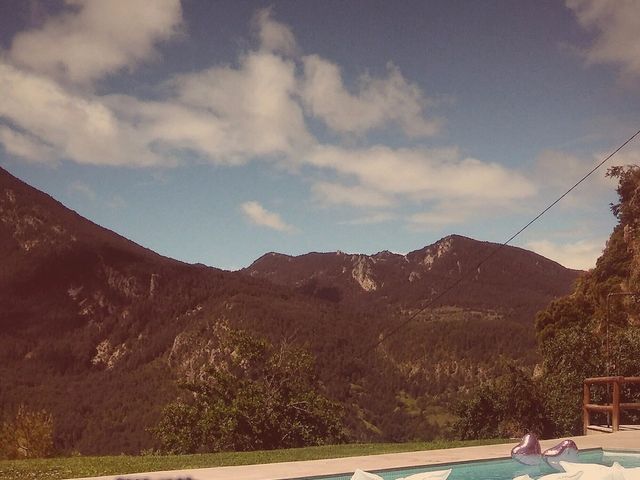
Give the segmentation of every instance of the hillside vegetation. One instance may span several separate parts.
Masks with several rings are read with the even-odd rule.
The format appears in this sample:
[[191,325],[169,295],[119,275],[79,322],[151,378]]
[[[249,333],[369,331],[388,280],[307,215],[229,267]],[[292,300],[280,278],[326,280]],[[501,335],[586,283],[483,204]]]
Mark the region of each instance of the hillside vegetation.
[[[533,373],[510,365],[508,373],[495,380],[487,382],[474,392],[471,399],[457,406],[461,419],[457,426],[459,434],[465,438],[488,437],[518,433],[532,430],[549,438],[582,433],[582,383],[585,378],[609,375],[640,376],[640,168],[636,166],[610,168],[608,175],[619,180],[618,192],[619,202],[610,207],[618,221],[595,268],[581,276],[571,294],[553,301],[537,315],[535,328],[541,362]],[[639,392],[637,386],[627,386],[622,393],[623,402],[638,402]],[[640,423],[637,415],[632,412],[626,412],[621,423]],[[596,400],[607,400],[606,392],[604,388],[594,393]],[[594,421],[605,423],[602,417]]]
[[[85,455],[131,453],[167,448],[171,440],[162,435],[162,425],[181,425],[186,436],[181,451],[268,448],[346,441],[395,441],[426,440],[447,435],[453,416],[447,408],[475,385],[506,372],[506,359],[530,367],[536,362],[532,313],[567,291],[578,274],[528,251],[506,248],[500,261],[481,271],[455,294],[426,310],[384,343],[374,346],[460,273],[474,268],[474,261],[494,245],[454,235],[412,254],[409,260],[382,251],[375,262],[349,257],[349,275],[331,286],[328,277],[298,287],[241,272],[228,272],[201,265],[188,265],[159,255],[89,221],[0,169],[0,245],[4,262],[0,274],[0,419],[3,455],[14,457],[79,453]],[[272,438],[263,433],[285,413],[295,434]],[[228,433],[224,441],[208,444],[196,439],[214,430]],[[278,380],[301,380],[290,391],[273,387]],[[379,288],[374,292],[366,289],[369,265]],[[203,421],[192,426],[194,410]],[[338,292],[343,301],[321,293]],[[254,359],[266,359],[266,371]],[[39,439],[24,432],[42,431]],[[222,393],[212,401],[209,392]],[[229,388],[217,391],[225,381]]]

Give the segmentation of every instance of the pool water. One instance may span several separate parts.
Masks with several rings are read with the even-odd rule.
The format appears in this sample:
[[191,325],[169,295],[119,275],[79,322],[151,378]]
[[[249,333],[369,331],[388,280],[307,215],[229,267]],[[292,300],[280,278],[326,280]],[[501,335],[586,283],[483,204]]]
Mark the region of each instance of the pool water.
[[[540,466],[529,466],[523,465],[511,459],[487,460],[413,467],[400,469],[372,471],[386,480],[392,480],[423,472],[453,469],[447,480],[511,480],[518,476],[527,474],[534,478],[557,472],[543,462]],[[640,454],[620,452],[607,452],[600,449],[592,449],[579,452],[579,463],[596,463],[609,466],[616,462],[625,467],[640,467]],[[306,477],[294,480],[350,480],[353,472],[340,475]]]

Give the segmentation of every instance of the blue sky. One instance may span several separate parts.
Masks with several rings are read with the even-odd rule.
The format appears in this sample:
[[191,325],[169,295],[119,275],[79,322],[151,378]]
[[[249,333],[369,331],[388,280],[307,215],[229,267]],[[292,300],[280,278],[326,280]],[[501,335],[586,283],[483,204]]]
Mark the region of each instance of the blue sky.
[[[90,219],[166,256],[228,269],[242,268],[269,250],[295,255],[317,250],[374,253],[385,249],[404,254],[453,233],[496,242],[504,241],[640,127],[640,3],[614,0],[511,1],[215,1],[178,0],[40,1],[10,0],[0,3],[0,165]],[[615,198],[615,186],[601,171],[513,242],[574,268],[593,267],[615,223],[608,206]],[[639,163],[640,142],[633,143],[610,164]]]

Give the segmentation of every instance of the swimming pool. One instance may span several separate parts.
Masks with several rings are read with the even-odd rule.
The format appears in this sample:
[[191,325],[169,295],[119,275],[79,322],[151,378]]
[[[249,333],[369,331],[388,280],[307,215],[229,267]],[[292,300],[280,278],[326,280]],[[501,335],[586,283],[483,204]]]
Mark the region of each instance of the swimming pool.
[[[538,466],[529,466],[523,465],[509,458],[504,459],[486,460],[433,465],[387,470],[372,471],[386,480],[393,480],[422,472],[443,470],[451,468],[452,471],[447,480],[511,480],[518,476],[527,474],[534,478],[557,472],[544,463]],[[629,452],[605,451],[601,449],[591,449],[579,451],[579,463],[596,463],[609,466],[616,462],[625,467],[640,467],[640,454]],[[354,472],[337,475],[316,476],[296,478],[290,480],[350,480]]]

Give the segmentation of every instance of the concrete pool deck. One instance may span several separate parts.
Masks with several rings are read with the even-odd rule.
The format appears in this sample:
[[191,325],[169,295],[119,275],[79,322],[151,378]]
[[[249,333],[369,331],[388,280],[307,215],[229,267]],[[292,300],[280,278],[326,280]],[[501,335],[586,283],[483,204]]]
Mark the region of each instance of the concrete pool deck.
[[[509,457],[511,449],[519,442],[515,441],[513,443],[426,451],[422,451],[305,461],[254,465],[219,467],[144,473],[86,478],[77,480],[181,480],[279,480],[310,476],[340,474],[354,471],[359,468],[367,471],[445,463]],[[601,448],[605,450],[623,450],[640,452],[640,431],[622,431],[614,433],[572,437],[579,449]],[[543,451],[559,443],[562,439],[554,439],[540,441]]]

